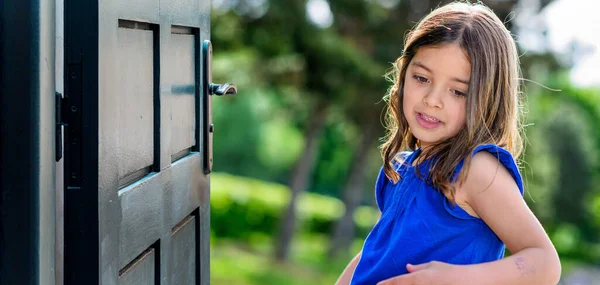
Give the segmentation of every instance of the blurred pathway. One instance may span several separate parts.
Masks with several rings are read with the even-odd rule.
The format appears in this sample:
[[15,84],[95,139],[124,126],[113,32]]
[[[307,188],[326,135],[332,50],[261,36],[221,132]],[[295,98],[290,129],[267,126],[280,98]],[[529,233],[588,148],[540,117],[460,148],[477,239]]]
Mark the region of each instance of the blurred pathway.
[[563,277],[559,285],[600,285],[600,268],[583,267],[581,268],[573,269],[568,275]]

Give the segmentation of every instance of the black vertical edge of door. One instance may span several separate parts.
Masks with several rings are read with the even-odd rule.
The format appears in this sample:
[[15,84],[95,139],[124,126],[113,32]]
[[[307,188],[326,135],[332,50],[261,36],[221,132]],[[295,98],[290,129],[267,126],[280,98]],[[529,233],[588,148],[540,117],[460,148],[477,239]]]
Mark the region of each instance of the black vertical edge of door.
[[39,284],[40,265],[39,260],[39,245],[40,229],[39,208],[40,200],[39,193],[40,131],[39,114],[40,96],[40,78],[39,65],[40,43],[39,27],[40,15],[39,2],[35,0],[24,1],[20,0],[2,0],[0,4],[0,284]]
[[209,86],[212,80],[212,48],[210,40],[206,40],[201,43],[201,64],[202,68],[201,75],[201,89],[199,90],[202,104],[202,113],[203,117],[201,122],[202,124],[202,157],[203,165],[202,165],[204,174],[209,174],[211,171],[211,165],[212,153],[211,144],[212,136],[209,129],[211,123],[211,99],[209,92]]
[[[194,79],[195,83],[194,93],[195,99],[195,119],[196,125],[195,130],[195,144],[192,148],[192,151],[199,152],[201,151],[201,144],[206,141],[201,141],[205,138],[200,133],[206,130],[202,125],[207,123],[202,120],[201,114],[204,111],[201,109],[201,105],[204,95],[202,91],[202,80],[201,82],[202,70],[201,57],[202,49],[200,29],[194,27],[193,31],[194,41],[194,69],[195,75]],[[203,160],[204,158],[204,153],[201,153]]]
[[100,277],[99,264],[98,174],[98,77],[99,63],[98,26],[99,12],[98,0],[83,1],[79,0],[64,0],[65,68],[65,96],[68,101],[65,120],[68,125],[65,137],[65,162],[64,239],[64,285],[84,284],[89,285],[99,284]]
[[160,59],[160,26],[155,24],[150,25],[153,32],[153,47],[154,51],[153,56],[153,64],[154,68],[153,73],[153,86],[154,90],[153,99],[154,132],[153,136],[154,152],[154,163],[151,170],[155,172],[160,172],[161,168],[161,145],[160,141],[161,135],[161,102],[160,79],[161,64]]

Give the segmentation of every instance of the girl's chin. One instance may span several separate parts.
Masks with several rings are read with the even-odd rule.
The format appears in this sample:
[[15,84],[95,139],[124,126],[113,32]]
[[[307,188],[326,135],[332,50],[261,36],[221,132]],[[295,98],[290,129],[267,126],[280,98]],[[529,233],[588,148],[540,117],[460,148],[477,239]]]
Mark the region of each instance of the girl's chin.
[[441,142],[444,138],[436,136],[434,137],[426,135],[421,135],[413,133],[413,134],[418,141],[420,147],[425,147],[436,144],[436,143]]

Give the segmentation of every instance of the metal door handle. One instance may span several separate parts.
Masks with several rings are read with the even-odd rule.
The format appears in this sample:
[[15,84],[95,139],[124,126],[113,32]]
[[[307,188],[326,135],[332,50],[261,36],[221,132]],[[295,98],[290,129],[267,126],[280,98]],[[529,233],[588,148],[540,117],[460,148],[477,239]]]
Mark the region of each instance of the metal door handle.
[[202,109],[204,127],[202,133],[203,147],[202,152],[204,173],[207,174],[211,173],[213,164],[213,138],[214,126],[212,122],[212,95],[222,96],[225,95],[237,95],[237,86],[230,83],[218,84],[212,83],[212,44],[208,39],[202,42],[202,80],[201,84],[202,88],[201,94],[203,110]]
[[236,85],[228,83],[222,84],[218,84],[210,83],[209,86],[209,95],[215,95],[219,96],[226,95],[236,95],[237,93],[237,89]]

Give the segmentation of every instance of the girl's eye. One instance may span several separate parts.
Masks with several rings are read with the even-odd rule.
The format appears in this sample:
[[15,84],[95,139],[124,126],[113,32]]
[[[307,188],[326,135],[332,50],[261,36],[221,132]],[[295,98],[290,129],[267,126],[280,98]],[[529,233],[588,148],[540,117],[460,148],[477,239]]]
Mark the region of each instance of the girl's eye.
[[420,83],[429,83],[429,80],[426,78],[418,75],[414,75],[413,78],[417,80]]
[[452,90],[452,93],[457,96],[466,96],[466,93],[463,92],[458,90]]

